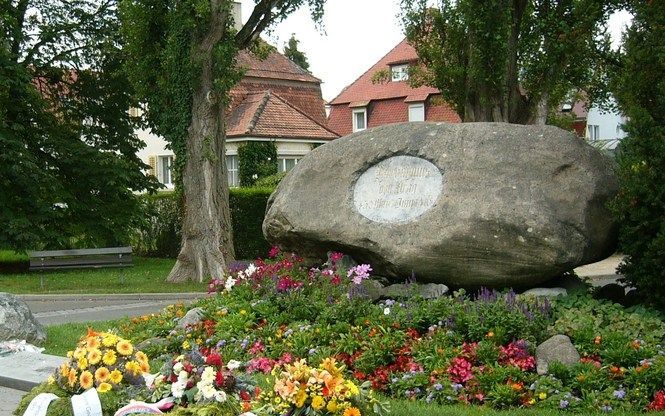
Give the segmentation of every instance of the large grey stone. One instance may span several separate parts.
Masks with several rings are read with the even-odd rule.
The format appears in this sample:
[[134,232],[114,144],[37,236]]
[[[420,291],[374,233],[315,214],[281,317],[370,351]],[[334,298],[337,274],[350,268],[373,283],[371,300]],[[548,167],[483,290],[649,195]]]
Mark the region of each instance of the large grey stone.
[[566,296],[568,293],[566,289],[561,287],[554,287],[552,288],[533,288],[526,291],[522,293],[522,296],[541,297],[551,297]]
[[614,252],[616,228],[606,207],[618,188],[613,162],[598,151],[570,133],[552,126],[524,126],[501,123],[405,123],[366,130],[331,142],[312,151],[283,179],[269,201],[263,228],[267,240],[307,257],[325,259],[327,250],[349,253],[358,263],[371,263],[376,274],[401,280],[414,274],[417,281],[441,283],[457,286],[533,286],[582,264],[592,263]]
[[572,365],[580,361],[580,355],[572,343],[569,337],[565,335],[555,335],[537,346],[536,355],[537,374],[542,375],[547,373],[549,364],[556,361],[566,365]]
[[178,322],[178,323],[175,327],[183,329],[189,326],[194,325],[198,323],[203,319],[204,315],[204,310],[200,307],[190,309]]
[[13,339],[25,340],[34,344],[39,344],[46,340],[46,333],[43,327],[35,318],[25,302],[12,294],[0,292],[0,341],[12,340]]

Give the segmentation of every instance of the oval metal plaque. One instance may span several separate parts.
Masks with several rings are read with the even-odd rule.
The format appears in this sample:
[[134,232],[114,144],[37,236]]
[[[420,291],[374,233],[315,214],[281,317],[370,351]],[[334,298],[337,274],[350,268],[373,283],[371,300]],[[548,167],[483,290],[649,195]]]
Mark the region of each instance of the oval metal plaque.
[[353,198],[356,209],[363,216],[373,221],[383,223],[396,223],[409,221],[423,214],[433,206],[440,195],[443,187],[443,179],[440,170],[432,163],[424,159],[411,156],[395,156],[382,161],[371,167],[361,175],[355,185]]

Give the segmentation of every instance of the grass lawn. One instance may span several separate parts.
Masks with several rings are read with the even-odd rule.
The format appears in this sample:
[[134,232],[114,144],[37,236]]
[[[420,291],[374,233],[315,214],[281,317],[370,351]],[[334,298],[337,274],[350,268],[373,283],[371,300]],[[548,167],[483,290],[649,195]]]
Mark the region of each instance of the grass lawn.
[[74,323],[69,323],[58,325],[49,326],[45,328],[47,333],[47,341],[41,346],[45,348],[44,353],[61,356],[65,356],[68,351],[73,350],[81,337],[86,334],[89,327],[97,331],[106,331],[117,326],[123,319],[115,320],[92,322]]
[[[80,269],[42,272],[28,272],[4,274],[0,274],[0,291],[12,293],[31,294],[51,294],[102,293],[106,294],[115,293],[144,293],[167,292],[201,292],[206,290],[208,283],[196,283],[190,282],[178,284],[165,283],[165,279],[176,261],[172,259],[161,259],[134,257],[134,266],[125,268]],[[0,251],[5,258],[10,257],[14,253],[7,254]],[[43,277],[44,287],[41,286],[41,277]]]

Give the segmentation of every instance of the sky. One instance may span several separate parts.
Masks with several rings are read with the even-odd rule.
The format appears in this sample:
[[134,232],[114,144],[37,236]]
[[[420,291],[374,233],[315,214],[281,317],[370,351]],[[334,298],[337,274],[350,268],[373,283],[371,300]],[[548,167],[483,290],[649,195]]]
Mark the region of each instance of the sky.
[[[293,32],[299,41],[298,49],[305,53],[310,64],[310,72],[322,81],[322,93],[325,100],[330,101],[340,93],[344,87],[353,82],[402,40],[404,36],[401,24],[398,17],[400,0],[327,0],[323,22],[325,33],[317,29],[310,17],[308,8],[302,8],[272,29],[272,33],[263,35],[264,39],[275,46],[281,51]],[[626,25],[630,18],[629,13],[617,13],[610,20],[610,29],[614,40],[618,44],[622,27]],[[255,0],[242,0],[242,19],[247,19],[251,13]]]

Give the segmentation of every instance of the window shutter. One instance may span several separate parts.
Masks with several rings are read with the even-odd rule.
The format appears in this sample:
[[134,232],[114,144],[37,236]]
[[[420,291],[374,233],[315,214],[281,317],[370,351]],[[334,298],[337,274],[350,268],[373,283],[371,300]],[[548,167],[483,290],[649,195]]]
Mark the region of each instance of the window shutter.
[[156,156],[149,156],[148,161],[148,166],[149,164],[150,168],[148,171],[148,175],[155,177],[156,177],[157,169],[157,165]]

